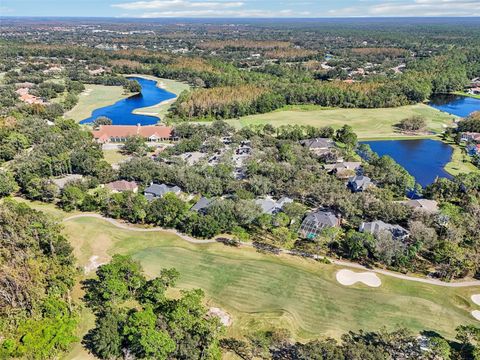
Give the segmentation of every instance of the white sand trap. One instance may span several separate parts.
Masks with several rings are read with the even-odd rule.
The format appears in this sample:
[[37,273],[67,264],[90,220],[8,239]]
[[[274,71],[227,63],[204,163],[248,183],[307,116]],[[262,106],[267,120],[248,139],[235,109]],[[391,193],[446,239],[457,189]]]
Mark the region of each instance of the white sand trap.
[[94,270],[95,270],[100,266],[106,263],[107,262],[99,262],[99,256],[95,255],[91,257],[90,256],[89,262],[85,267],[84,265],[84,270],[85,274],[87,274]]
[[480,305],[480,294],[474,294],[476,295],[472,295],[471,298],[472,302],[476,304],[476,305]]
[[208,315],[213,316],[215,316],[219,318],[221,323],[225,326],[230,326],[232,322],[231,317],[230,315],[223,310],[219,308],[213,307],[211,307],[208,312]]
[[479,310],[475,310],[471,312],[471,315],[476,319],[480,321],[480,312]]
[[378,287],[381,285],[381,281],[379,277],[375,273],[369,272],[356,273],[350,270],[342,269],[336,273],[336,278],[339,283],[346,286],[349,286],[359,282],[371,287]]

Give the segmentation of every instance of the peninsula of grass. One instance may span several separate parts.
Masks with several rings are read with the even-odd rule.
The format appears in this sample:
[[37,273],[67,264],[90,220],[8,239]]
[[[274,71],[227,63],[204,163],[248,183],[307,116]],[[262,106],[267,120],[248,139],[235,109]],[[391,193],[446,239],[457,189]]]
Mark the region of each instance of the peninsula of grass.
[[181,93],[190,89],[189,85],[185,83],[169,79],[159,78],[154,76],[148,75],[130,74],[129,77],[141,77],[146,79],[151,80],[157,81],[157,86],[176,95],[176,97],[168,100],[163,101],[158,104],[152,106],[141,108],[136,109],[132,112],[135,114],[153,116],[157,117],[161,119],[166,115],[169,109],[172,104]]
[[[227,121],[238,128],[250,125],[269,123],[276,127],[284,125],[309,125],[317,127],[330,126],[336,129],[346,124],[351,126],[361,140],[372,139],[401,139],[430,138],[443,131],[445,127],[450,126],[457,117],[440,111],[425,104],[412,105],[393,108],[363,109],[326,108],[313,105],[289,106],[270,113],[247,116],[242,118]],[[413,116],[423,116],[427,122],[427,130],[433,134],[429,136],[404,135],[394,128],[401,120]]]
[[413,331],[428,330],[436,331],[447,337],[454,337],[454,328],[461,324],[475,324],[476,320],[469,313],[475,307],[469,300],[471,295],[480,292],[480,287],[460,288],[449,288],[403,280],[381,275],[382,285],[378,288],[370,288],[364,285],[341,286],[335,278],[335,273],[342,268],[288,255],[277,256],[259,253],[249,247],[233,248],[217,243],[191,244],[170,233],[164,232],[137,232],[118,228],[103,220],[95,218],[77,218],[64,222],[65,233],[70,240],[80,267],[87,265],[95,254],[100,261],[107,261],[115,253],[130,254],[142,264],[148,276],[157,276],[162,268],[175,267],[181,274],[177,288],[184,289],[202,288],[205,292],[209,306],[219,306],[233,316],[233,324],[227,331],[227,336],[241,336],[256,330],[277,327],[288,328],[299,340],[321,336],[337,336],[349,330],[405,327]]
[[69,111],[65,113],[64,117],[72,119],[78,122],[91,116],[94,110],[113,104],[118,101],[131,95],[131,94],[127,92],[120,86],[108,86],[102,85],[86,84],[85,89],[79,96],[79,101],[75,107]]
[[480,169],[471,162],[472,158],[465,152],[464,146],[460,146],[455,144],[450,144],[453,148],[452,158],[451,158],[450,162],[445,165],[444,169],[450,174],[454,176],[464,173],[480,173]]
[[461,96],[469,97],[477,99],[480,99],[480,94],[472,94],[460,91],[456,91],[458,92],[453,92],[453,94]]

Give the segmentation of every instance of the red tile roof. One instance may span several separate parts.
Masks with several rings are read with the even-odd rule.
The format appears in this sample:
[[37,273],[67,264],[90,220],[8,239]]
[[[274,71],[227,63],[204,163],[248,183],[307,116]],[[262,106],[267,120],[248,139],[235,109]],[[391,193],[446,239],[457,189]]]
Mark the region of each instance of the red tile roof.
[[98,140],[104,141],[111,138],[123,138],[125,137],[139,135],[145,138],[149,138],[153,136],[162,139],[166,139],[172,137],[172,128],[170,127],[158,125],[146,126],[132,125],[134,126],[124,125],[101,125],[98,130],[92,131],[94,138]]
[[116,181],[106,184],[106,187],[112,190],[121,191],[133,191],[138,188],[138,186],[135,182],[131,182],[124,180],[118,180],[120,181]]

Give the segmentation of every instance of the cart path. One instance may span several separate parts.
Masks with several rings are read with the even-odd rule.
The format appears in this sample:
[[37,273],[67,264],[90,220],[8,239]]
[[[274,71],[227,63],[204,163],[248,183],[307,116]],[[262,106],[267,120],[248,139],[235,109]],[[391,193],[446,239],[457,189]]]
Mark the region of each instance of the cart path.
[[[368,268],[362,265],[346,261],[339,260],[317,255],[313,255],[313,259],[326,259],[335,265],[347,267],[365,271],[369,271],[388,276],[404,280],[418,282],[433,285],[456,288],[465,287],[480,286],[480,280],[476,280],[455,282],[445,282],[440,280],[427,278],[415,277],[382,269]],[[130,231],[141,232],[167,232],[173,234],[190,243],[197,244],[209,244],[218,242],[214,239],[209,239],[203,240],[194,238],[184,234],[176,230],[159,227],[146,228],[142,228],[122,222],[118,221],[115,219],[106,217],[96,213],[87,213],[83,214],[77,214],[63,219],[64,222],[79,218],[87,218],[87,217],[100,219],[106,221],[118,228]],[[280,249],[282,253],[292,255],[299,255],[296,252],[284,249]],[[246,246],[253,246],[251,243],[241,242],[241,245]]]

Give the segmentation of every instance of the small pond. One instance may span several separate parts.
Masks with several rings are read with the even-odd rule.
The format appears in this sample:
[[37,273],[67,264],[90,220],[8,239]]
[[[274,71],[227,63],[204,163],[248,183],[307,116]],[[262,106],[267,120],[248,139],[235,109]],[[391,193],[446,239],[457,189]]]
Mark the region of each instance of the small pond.
[[155,105],[163,101],[175,98],[175,94],[169,92],[161,88],[157,87],[157,82],[153,80],[150,80],[138,77],[129,77],[130,80],[137,80],[142,88],[141,93],[129,97],[118,101],[111,105],[94,110],[91,117],[90,117],[79,122],[83,124],[92,122],[97,118],[101,116],[105,116],[111,119],[113,125],[134,125],[138,124],[143,125],[151,125],[155,124],[159,121],[158,117],[138,114],[133,114],[132,111],[136,109]]
[[432,96],[429,105],[437,109],[450,114],[456,115],[460,117],[466,117],[471,113],[475,111],[480,111],[480,99],[473,98],[469,97],[449,94],[440,94]]
[[424,139],[418,140],[397,140],[375,141],[362,142],[368,144],[374,152],[381,156],[388,155],[408,171],[415,178],[418,183],[424,187],[432,183],[436,177],[452,178],[444,169],[444,166],[450,161],[453,151],[452,147],[438,140]]

